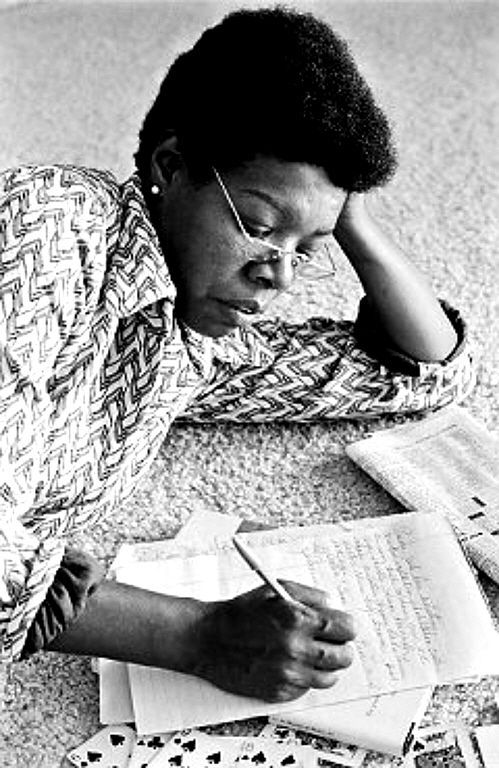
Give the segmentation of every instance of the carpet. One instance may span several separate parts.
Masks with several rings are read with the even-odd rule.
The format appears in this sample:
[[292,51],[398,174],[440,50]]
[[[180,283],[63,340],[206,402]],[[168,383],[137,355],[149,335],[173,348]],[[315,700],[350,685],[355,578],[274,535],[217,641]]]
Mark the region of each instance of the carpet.
[[[461,309],[480,358],[478,386],[465,406],[497,433],[499,429],[499,222],[497,217],[499,194],[499,7],[493,3],[469,2],[302,2],[298,7],[321,14],[348,40],[359,63],[393,122],[401,167],[391,185],[374,195],[370,207],[384,227],[431,279],[439,295]],[[138,129],[167,65],[208,26],[238,4],[233,2],[67,2],[0,3],[0,167],[23,162],[67,162],[110,168],[121,179],[130,173]],[[346,443],[387,425],[387,418],[375,422],[299,425],[173,427],[146,480],[116,513],[77,541],[108,563],[123,540],[147,540],[173,535],[193,510],[205,509],[243,515],[264,523],[320,522],[397,511],[398,505],[349,461],[341,450]],[[87,660],[46,654],[7,670],[0,736],[0,764],[6,768],[51,768],[61,764],[64,753],[98,728],[98,694],[96,680]],[[361,292],[349,264],[337,253],[338,276],[330,283],[300,284],[290,297],[283,297],[273,311],[297,320],[313,314],[353,318]],[[430,718],[458,717],[470,722],[490,720],[494,683],[490,682],[446,691],[433,703]]]

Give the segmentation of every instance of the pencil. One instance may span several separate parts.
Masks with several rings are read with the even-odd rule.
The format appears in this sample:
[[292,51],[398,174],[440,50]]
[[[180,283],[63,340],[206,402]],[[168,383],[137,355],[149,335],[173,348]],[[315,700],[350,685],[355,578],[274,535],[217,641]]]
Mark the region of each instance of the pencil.
[[296,604],[297,602],[273,576],[266,572],[256,557],[247,544],[243,544],[235,535],[232,540],[237,551],[249,566],[253,570],[257,573],[264,582],[280,597],[286,602]]

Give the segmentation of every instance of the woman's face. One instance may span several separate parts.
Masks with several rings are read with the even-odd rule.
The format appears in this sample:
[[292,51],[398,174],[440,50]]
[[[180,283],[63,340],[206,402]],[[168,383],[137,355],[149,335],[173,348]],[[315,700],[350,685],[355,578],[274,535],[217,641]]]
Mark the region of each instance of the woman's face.
[[[246,240],[215,176],[212,182],[201,186],[193,184],[183,164],[173,175],[155,204],[154,221],[177,292],[177,313],[188,325],[201,334],[217,338],[258,317],[275,297],[290,286],[294,278],[294,270],[288,253],[279,262],[261,263],[252,259],[267,256],[265,246],[255,246]],[[286,162],[267,157],[260,157],[222,175],[223,180],[243,223],[250,234],[289,251],[306,252],[315,251],[331,239],[334,226],[346,196],[344,192],[333,186],[322,169],[304,163]]]

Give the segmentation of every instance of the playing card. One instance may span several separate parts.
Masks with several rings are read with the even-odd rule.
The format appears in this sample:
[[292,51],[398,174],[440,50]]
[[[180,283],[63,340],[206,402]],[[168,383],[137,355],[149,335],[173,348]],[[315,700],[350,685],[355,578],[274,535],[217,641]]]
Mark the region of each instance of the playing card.
[[317,768],[318,764],[317,753],[310,747],[284,742],[280,743],[272,739],[258,736],[252,739],[246,739],[234,763],[234,768]]
[[464,728],[457,726],[446,728],[430,728],[418,731],[409,754],[404,761],[404,768],[480,768],[481,764],[474,750],[469,734]]
[[132,746],[135,740],[135,731],[127,725],[118,725],[114,726],[107,726],[66,755],[67,759],[79,768],[89,768],[94,765],[100,768],[126,768],[129,759]]
[[350,768],[360,768],[366,754],[366,750],[360,747],[340,743],[333,739],[329,739],[320,737],[316,737],[311,734],[307,734],[307,743],[304,742],[297,731],[284,725],[276,723],[267,723],[259,734],[261,737],[274,739],[278,743],[286,743],[312,747],[315,751],[316,758]]
[[148,768],[210,768],[215,765],[219,768],[233,768],[235,759],[240,749],[240,739],[220,736],[212,736],[194,729],[179,732],[173,736],[169,742],[150,763]]
[[160,734],[154,734],[146,736],[137,736],[135,743],[133,746],[129,762],[126,768],[146,768],[152,760],[171,739],[173,734],[171,733],[162,733]]

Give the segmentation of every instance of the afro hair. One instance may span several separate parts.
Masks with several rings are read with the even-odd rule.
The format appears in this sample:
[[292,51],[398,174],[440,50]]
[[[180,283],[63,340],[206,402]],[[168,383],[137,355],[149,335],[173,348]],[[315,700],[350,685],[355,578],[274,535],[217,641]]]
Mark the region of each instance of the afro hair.
[[369,87],[359,72],[346,44],[326,23],[312,15],[278,6],[274,8],[237,11],[229,14],[217,25],[206,30],[192,48],[178,56],[164,78],[155,101],[146,116],[139,137],[139,147],[135,156],[137,168],[143,183],[147,183],[152,152],[168,135],[175,134],[185,161],[194,178],[206,179],[211,165],[226,169],[237,166],[259,155],[272,156],[285,161],[303,162],[323,168],[334,185],[348,192],[361,192],[383,184],[391,177],[397,163],[388,120],[376,103]]

